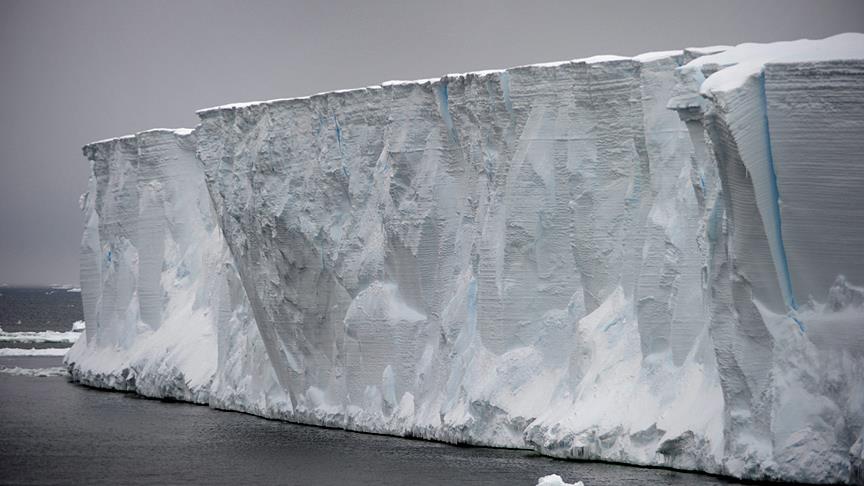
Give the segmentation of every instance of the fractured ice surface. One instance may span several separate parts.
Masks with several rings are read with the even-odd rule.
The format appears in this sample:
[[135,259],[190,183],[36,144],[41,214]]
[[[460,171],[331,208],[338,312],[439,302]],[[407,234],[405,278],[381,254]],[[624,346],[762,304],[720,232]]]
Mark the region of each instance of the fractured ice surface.
[[189,130],[152,130],[135,135],[91,144],[83,148],[92,168],[89,192],[81,199],[86,219],[81,258],[81,274],[86,330],[65,358],[74,379],[90,385],[137,392],[148,396],[178,399],[264,414],[267,400],[279,401],[281,394],[277,391],[264,398],[268,383],[275,383],[269,365],[262,371],[259,367],[263,347],[222,235],[214,219],[200,164],[195,156],[195,139]]
[[681,70],[682,78],[700,79],[725,65],[734,65],[709,76],[699,89],[705,98],[697,107],[671,102],[687,118],[700,118],[712,150],[707,153],[723,188],[717,206],[726,208],[724,216],[708,234],[713,236],[708,282],[712,293],[710,326],[723,385],[726,473],[747,476],[763,473],[811,481],[842,481],[854,476],[861,483],[861,458],[849,450],[864,426],[864,310],[860,285],[864,280],[864,167],[862,163],[864,124],[864,42],[861,35],[847,34],[820,41],[746,45],[693,61]]
[[864,191],[864,35],[848,34],[824,40],[650,53],[630,58],[607,56],[324,93],[310,97],[228,105],[200,111],[201,123],[192,133],[160,130],[93,144],[84,149],[93,166],[82,255],[82,282],[87,329],[67,358],[75,378],[88,383],[189,400],[301,422],[462,443],[533,448],[548,455],[692,469],[744,477],[826,482],[860,482],[864,458]]

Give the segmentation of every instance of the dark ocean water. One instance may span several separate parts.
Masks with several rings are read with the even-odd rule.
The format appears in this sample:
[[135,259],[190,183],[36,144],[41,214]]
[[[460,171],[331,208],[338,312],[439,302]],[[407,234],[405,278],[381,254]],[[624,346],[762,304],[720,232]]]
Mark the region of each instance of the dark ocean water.
[[8,332],[33,331],[42,331],[46,330],[63,331],[70,330],[73,322],[84,319],[80,292],[72,292],[67,289],[49,288],[28,288],[0,287],[0,328]]
[[[617,485],[704,485],[737,484],[718,477],[607,464],[555,460],[527,451],[452,446],[439,443],[341,431],[268,420],[245,414],[219,411],[202,406],[145,399],[129,394],[96,390],[70,383],[66,376],[40,377],[0,374],[0,484],[179,484],[398,485],[454,484],[535,485],[539,477],[555,473],[570,482],[583,481],[586,486]],[[14,293],[2,288],[3,297],[18,295],[26,302],[47,303],[47,309],[34,310],[21,303],[3,308],[0,322],[45,322],[57,327],[28,327],[20,330],[69,330],[72,321],[80,319],[80,299],[76,308],[66,292],[36,295],[32,292]],[[0,366],[10,368],[53,368],[61,365],[61,357],[0,357]],[[5,314],[10,309],[26,309],[18,315]]]

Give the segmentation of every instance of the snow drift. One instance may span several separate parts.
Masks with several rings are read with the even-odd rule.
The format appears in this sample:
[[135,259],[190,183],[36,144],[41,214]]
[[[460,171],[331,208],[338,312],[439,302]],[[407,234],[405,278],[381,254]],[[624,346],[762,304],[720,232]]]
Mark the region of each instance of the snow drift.
[[864,35],[848,34],[817,41],[693,49],[625,57],[607,56],[370,87],[299,98],[218,107],[200,111],[201,124],[193,131],[153,131],[85,146],[93,171],[90,192],[83,199],[87,220],[82,247],[82,284],[87,330],[66,358],[73,377],[88,384],[210,404],[299,422],[462,443],[532,448],[549,455],[681,468],[736,476],[819,482],[861,482],[864,452],[864,202],[862,198],[864,138]]

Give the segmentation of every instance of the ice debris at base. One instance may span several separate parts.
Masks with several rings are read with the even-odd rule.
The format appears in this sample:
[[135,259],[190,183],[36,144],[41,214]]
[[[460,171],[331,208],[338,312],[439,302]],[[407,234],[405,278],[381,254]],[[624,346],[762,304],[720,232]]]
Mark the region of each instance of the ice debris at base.
[[86,322],[80,320],[73,322],[72,329],[72,331],[79,332],[84,331],[86,327]]
[[197,402],[305,423],[469,444],[529,448],[558,457],[671,467],[756,479],[861,483],[864,413],[864,163],[864,34],[846,34],[822,40],[651,53],[633,58],[599,57],[347,90],[300,98],[230,105],[200,111],[201,124],[193,131],[155,130],[87,145],[84,151],[93,168],[89,192],[82,199],[86,222],[82,246],[82,292],[87,328],[65,359],[73,378],[87,384]]
[[536,486],[584,486],[583,481],[578,481],[574,483],[566,483],[558,474],[552,474],[539,478]]

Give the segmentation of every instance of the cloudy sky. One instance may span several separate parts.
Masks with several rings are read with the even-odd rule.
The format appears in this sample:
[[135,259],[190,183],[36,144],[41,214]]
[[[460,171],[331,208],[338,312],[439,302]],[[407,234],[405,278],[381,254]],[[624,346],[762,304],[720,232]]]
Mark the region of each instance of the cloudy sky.
[[691,46],[823,37],[846,31],[864,31],[864,3],[860,1],[743,0],[739,1],[649,1],[439,0],[362,0],[257,1],[0,0],[0,283],[17,284],[78,283],[78,251],[82,222],[77,200],[86,187],[89,168],[79,149],[87,142],[156,127],[192,127],[198,122],[193,110],[230,102],[300,96],[328,90],[376,84],[389,79],[429,78],[443,74],[605,54],[628,55]]

